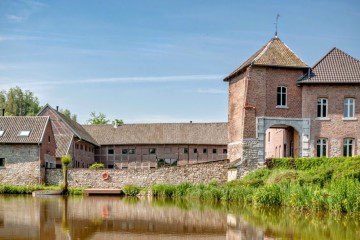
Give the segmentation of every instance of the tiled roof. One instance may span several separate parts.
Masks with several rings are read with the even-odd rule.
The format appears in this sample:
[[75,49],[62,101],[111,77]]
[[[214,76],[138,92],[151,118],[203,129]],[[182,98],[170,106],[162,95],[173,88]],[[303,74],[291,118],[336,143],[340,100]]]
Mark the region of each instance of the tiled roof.
[[98,145],[95,139],[78,123],[77,122],[70,119],[61,113],[52,108],[51,106],[47,104],[38,114],[39,115],[41,115],[43,111],[47,108],[48,108],[60,118],[69,128],[72,133],[79,138],[90,143],[95,144],[93,145]]
[[228,138],[227,123],[157,123],[153,124],[125,124],[115,127],[109,124],[105,125],[82,125],[96,140],[101,145],[112,145],[135,144],[198,144],[221,145],[226,145],[228,142]]
[[283,67],[294,68],[308,68],[307,64],[304,63],[288,46],[277,37],[274,37],[266,44],[247,60],[225,78],[224,81],[228,81],[242,72],[247,67],[250,65],[265,66]]
[[60,157],[64,155],[68,154],[70,146],[70,143],[71,145],[73,139],[73,135],[67,135],[57,134],[53,136],[55,136],[56,147],[56,152],[55,156],[58,157]]
[[360,83],[360,61],[356,59],[344,52],[337,48],[333,48],[330,52],[325,55],[318,63],[316,63],[312,69],[298,80],[298,83],[302,84],[321,83]]
[[[0,119],[0,130],[4,131],[0,139],[0,143],[41,143],[46,126],[49,120],[49,117],[43,116],[34,117],[32,116],[2,116]],[[29,136],[18,136],[20,131],[30,131]]]

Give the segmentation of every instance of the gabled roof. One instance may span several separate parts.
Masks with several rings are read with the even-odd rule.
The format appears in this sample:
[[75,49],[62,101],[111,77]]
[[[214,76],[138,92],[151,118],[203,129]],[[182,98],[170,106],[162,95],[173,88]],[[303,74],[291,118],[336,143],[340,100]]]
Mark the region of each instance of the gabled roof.
[[125,124],[115,127],[109,124],[103,125],[82,125],[97,141],[101,145],[118,145],[141,144],[197,144],[220,145],[227,145],[228,141],[228,123],[155,123],[153,124]]
[[276,36],[273,38],[253,55],[225,78],[224,81],[228,81],[242,72],[250,65],[265,66],[279,67],[294,68],[308,68],[308,65],[303,62],[288,46],[277,37]]
[[95,139],[78,123],[77,122],[70,119],[63,114],[59,112],[54,109],[48,104],[46,104],[42,110],[38,113],[38,116],[42,114],[45,110],[47,108],[48,108],[62,120],[68,127],[71,132],[77,137],[82,140],[86,141],[95,145],[98,146],[98,145]]
[[[4,132],[0,137],[0,143],[27,143],[38,144],[42,142],[43,137],[47,124],[50,118],[46,116],[39,116],[35,117],[31,116],[0,116],[0,130]],[[20,131],[29,131],[28,136],[19,136]]]
[[316,63],[312,69],[298,80],[298,83],[302,84],[323,83],[360,83],[360,61],[337,48],[334,48]]
[[73,136],[72,135],[56,134],[55,133],[54,138],[55,136],[56,148],[57,146],[55,156],[58,157],[60,157],[69,153],[70,146],[73,140]]

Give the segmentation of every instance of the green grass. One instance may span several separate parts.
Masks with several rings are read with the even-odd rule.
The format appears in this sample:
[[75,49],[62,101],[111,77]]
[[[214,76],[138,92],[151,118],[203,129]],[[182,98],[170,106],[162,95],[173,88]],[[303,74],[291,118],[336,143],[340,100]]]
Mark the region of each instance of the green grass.
[[360,212],[360,157],[352,157],[350,158],[311,158],[285,159],[275,159],[267,160],[267,168],[260,169],[250,173],[242,179],[230,182],[220,185],[215,182],[211,182],[207,184],[200,184],[196,185],[187,183],[178,185],[161,184],[157,184],[151,187],[152,196],[159,197],[197,199],[202,201],[213,202],[233,202],[258,206],[285,206],[300,210],[326,211],[337,212]]
[[[30,194],[34,191],[41,190],[60,190],[61,188],[61,186],[48,186],[40,185],[26,186],[10,185],[4,184],[6,185],[0,185],[0,194]],[[84,189],[82,188],[69,188],[69,195],[82,195]]]

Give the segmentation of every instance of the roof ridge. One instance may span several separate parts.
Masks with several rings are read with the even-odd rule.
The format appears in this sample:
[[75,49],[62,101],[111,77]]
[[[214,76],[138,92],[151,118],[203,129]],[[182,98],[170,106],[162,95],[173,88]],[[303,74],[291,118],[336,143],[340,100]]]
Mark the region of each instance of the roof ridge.
[[272,38],[265,46],[263,50],[257,55],[259,56],[257,56],[252,60],[250,64],[252,64],[256,61],[268,50],[270,46],[274,41],[276,39]]

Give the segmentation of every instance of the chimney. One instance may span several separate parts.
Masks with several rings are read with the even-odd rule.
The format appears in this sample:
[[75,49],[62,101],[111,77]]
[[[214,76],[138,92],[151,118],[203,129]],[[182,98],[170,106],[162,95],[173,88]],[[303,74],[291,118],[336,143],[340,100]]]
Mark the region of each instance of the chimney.
[[193,121],[190,121],[190,123],[193,123]]
[[5,116],[5,108],[3,108],[2,111],[2,115]]
[[58,113],[59,107],[59,106],[56,106],[56,110]]

